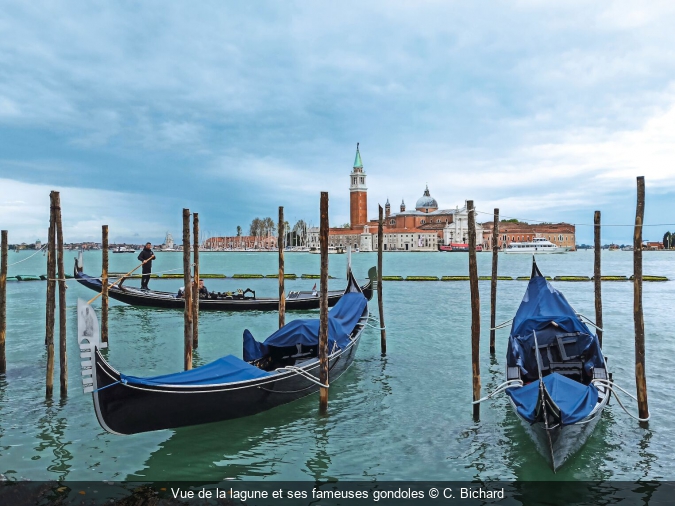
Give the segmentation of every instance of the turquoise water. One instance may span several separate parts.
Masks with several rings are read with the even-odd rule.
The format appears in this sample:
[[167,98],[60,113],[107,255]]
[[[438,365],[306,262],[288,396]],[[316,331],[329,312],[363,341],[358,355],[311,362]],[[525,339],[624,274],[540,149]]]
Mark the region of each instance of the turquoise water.
[[[644,296],[649,400],[653,420],[643,429],[612,402],[585,447],[554,476],[536,451],[503,397],[482,405],[480,423],[474,423],[471,416],[470,302],[468,282],[386,282],[383,289],[388,342],[388,356],[380,357],[379,331],[367,329],[351,370],[329,389],[329,416],[319,417],[317,395],[253,417],[214,424],[129,436],[113,436],[103,431],[96,421],[90,395],[82,394],[76,334],[76,298],[90,299],[94,293],[71,280],[68,284],[68,321],[69,397],[58,398],[58,349],[54,401],[44,401],[46,352],[44,346],[45,282],[8,282],[7,376],[0,379],[0,473],[10,479],[107,480],[200,480],[247,479],[312,480],[316,479],[439,480],[496,479],[509,480],[675,480],[673,406],[671,390],[667,385],[674,350],[671,312],[675,304],[675,281],[644,284]],[[111,300],[109,360],[114,367],[131,375],[154,375],[182,369],[183,312],[129,307]],[[617,384],[634,391],[632,283],[603,283],[605,332],[604,349]],[[275,330],[276,313],[201,313],[200,344],[194,359],[197,366],[229,353],[241,354],[241,335],[246,327],[259,339]],[[384,275],[466,275],[466,254],[391,253],[384,256]],[[276,253],[201,253],[201,273],[276,273]],[[498,332],[496,356],[488,355],[489,282],[480,282],[482,314],[481,368],[484,394],[502,381],[508,329]],[[539,267],[545,275],[592,275],[593,252],[579,252],[539,258]],[[498,322],[512,318],[527,285],[520,281],[502,281],[498,289]],[[556,283],[577,310],[593,317],[593,283]],[[206,280],[210,290],[252,287],[261,296],[276,296],[277,280]],[[644,252],[644,273],[675,277],[675,253]],[[632,253],[603,252],[603,274],[631,275]],[[298,274],[319,272],[319,255],[287,253],[285,271]],[[530,257],[501,255],[500,275],[529,276]],[[46,273],[45,258],[41,253],[10,268],[9,275]],[[346,255],[330,255],[331,289],[345,286]],[[182,254],[159,253],[154,272],[182,268]],[[376,254],[353,254],[354,273],[361,280],[376,261]],[[111,271],[126,272],[138,264],[134,255],[110,255]],[[85,253],[85,272],[100,273],[100,251]],[[183,280],[152,280],[150,288],[176,290]],[[286,280],[286,290],[311,288],[315,280]],[[478,254],[480,275],[490,274],[491,254]],[[9,264],[28,257],[32,252],[11,253]],[[289,318],[316,316],[319,312],[289,313]],[[66,268],[71,272],[73,252],[67,252]],[[378,312],[373,300],[370,312]]]

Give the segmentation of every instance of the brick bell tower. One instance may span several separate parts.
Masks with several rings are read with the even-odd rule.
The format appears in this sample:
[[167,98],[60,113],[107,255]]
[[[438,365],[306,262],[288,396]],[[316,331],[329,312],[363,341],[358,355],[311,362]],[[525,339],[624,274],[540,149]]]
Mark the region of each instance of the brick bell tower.
[[353,169],[350,175],[350,228],[354,230],[361,227],[368,222],[367,213],[367,198],[366,175],[364,171],[359,149],[359,145],[357,142],[357,149]]

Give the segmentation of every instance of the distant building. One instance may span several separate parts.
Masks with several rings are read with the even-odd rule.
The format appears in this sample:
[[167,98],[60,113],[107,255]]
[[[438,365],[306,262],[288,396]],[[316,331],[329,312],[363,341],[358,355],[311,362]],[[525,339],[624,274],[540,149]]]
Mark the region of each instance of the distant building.
[[252,236],[231,236],[229,237],[213,237],[205,240],[203,244],[203,248],[209,250],[243,249],[273,249],[277,248],[277,238],[273,236],[258,237]]
[[[575,225],[566,223],[544,224],[530,224],[522,222],[517,222],[501,221],[499,225],[499,248],[503,249],[513,242],[531,242],[534,237],[542,237],[559,246],[571,250],[575,249]],[[483,246],[484,250],[492,250],[492,240],[493,222],[482,223],[483,231]]]

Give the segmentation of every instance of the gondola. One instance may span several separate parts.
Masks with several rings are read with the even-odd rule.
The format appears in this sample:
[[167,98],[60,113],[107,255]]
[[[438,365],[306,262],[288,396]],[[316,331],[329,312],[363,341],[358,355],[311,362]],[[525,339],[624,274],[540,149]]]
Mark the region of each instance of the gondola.
[[[83,359],[82,368],[84,391],[92,393],[96,416],[102,428],[111,433],[122,435],[208,423],[254,415],[319,391],[319,362],[317,357],[319,318],[293,320],[271,335],[262,343],[255,340],[248,330],[243,331],[243,359],[230,355],[189,371],[153,377],[128,376],[115,370],[102,355],[100,349],[106,345],[99,342],[98,322],[93,308],[82,300],[78,300],[78,338]],[[353,361],[369,314],[366,298],[350,272],[349,286],[345,294],[329,312],[328,333],[329,363],[329,377],[331,384],[344,373]]]
[[606,363],[597,337],[559,291],[544,278],[533,259],[532,273],[525,295],[513,320],[507,348],[506,390],[511,406],[540,452],[555,472],[575,453],[581,448],[593,431],[610,397],[610,386]]
[[[200,298],[199,307],[200,311],[246,311],[250,310],[269,311],[279,310],[279,298],[260,298],[255,296],[255,291],[248,289],[233,292],[217,293],[211,293],[208,298]],[[184,299],[175,292],[169,292],[150,290],[142,290],[138,288],[125,286],[120,282],[108,289],[109,297],[124,303],[136,306],[176,309],[184,309]],[[286,310],[303,310],[318,309],[320,305],[318,291],[289,291],[286,296]],[[75,258],[74,277],[80,284],[97,292],[101,292],[102,284],[101,280],[85,274],[79,260]],[[369,281],[359,288],[369,301],[373,294],[373,282],[376,278],[376,270],[373,266],[369,271]],[[334,306],[346,291],[344,290],[330,290],[328,294],[328,307]]]

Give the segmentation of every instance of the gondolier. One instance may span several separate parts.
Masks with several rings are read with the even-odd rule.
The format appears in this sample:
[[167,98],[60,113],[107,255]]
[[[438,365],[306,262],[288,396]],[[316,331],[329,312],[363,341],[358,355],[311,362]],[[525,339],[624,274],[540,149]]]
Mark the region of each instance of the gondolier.
[[138,258],[139,261],[143,262],[142,271],[141,290],[149,290],[148,286],[152,269],[152,260],[155,256],[151,248],[152,244],[148,242],[143,249],[139,255]]

